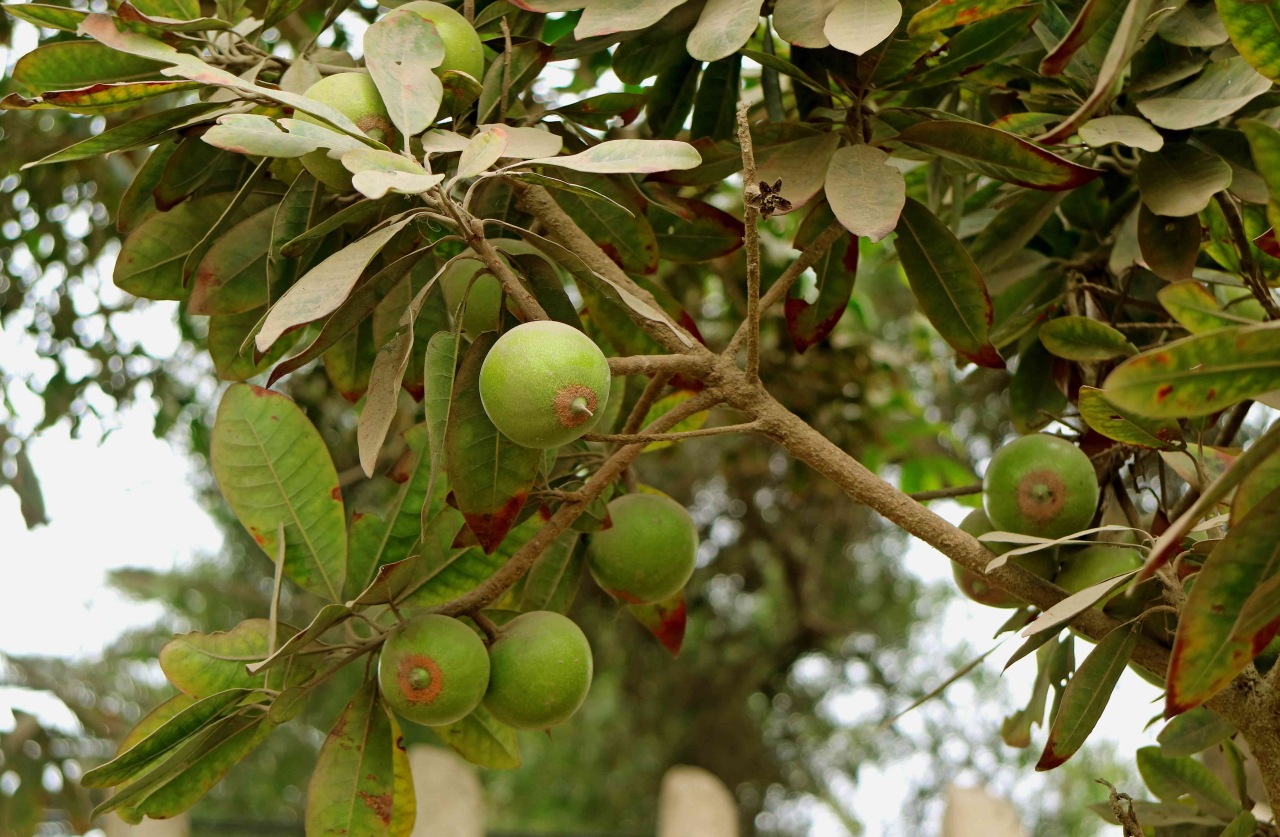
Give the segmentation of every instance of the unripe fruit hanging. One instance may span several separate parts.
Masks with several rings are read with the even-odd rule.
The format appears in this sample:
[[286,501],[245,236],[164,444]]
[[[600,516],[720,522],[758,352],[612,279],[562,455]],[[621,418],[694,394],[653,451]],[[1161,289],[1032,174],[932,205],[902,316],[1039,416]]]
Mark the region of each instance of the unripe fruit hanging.
[[659,602],[682,590],[694,571],[699,540],[695,523],[686,508],[668,497],[654,494],[634,493],[614,499],[607,506],[612,526],[592,534],[587,563],[597,584],[604,590],[622,601],[633,604]]
[[490,648],[491,674],[483,705],[500,721],[518,729],[533,730],[547,729],[567,721],[585,701],[592,679],[592,654],[586,637],[574,622],[566,617],[552,611],[536,611],[520,615],[503,627],[499,637]]
[[[1023,606],[1024,602],[988,581],[982,576],[956,562],[952,562],[953,576],[962,593],[973,601],[995,608],[1014,608]],[[1012,562],[1046,579],[1051,578],[1057,568],[1057,562],[1049,549],[1010,559]],[[973,510],[959,525],[960,529],[976,537],[995,530],[983,510]],[[990,543],[984,542],[988,549],[998,555],[1013,548],[1013,544]]]
[[398,7],[399,10],[413,11],[434,24],[444,45],[445,55],[436,72],[459,71],[467,73],[478,81],[483,81],[483,51],[479,37],[465,17],[450,7],[428,0],[416,0]]
[[984,506],[991,523],[999,530],[1047,538],[1058,538],[1086,529],[1092,521],[1099,499],[1097,478],[1090,458],[1067,440],[1037,433],[1017,439],[995,452],[984,477]]
[[[369,137],[394,147],[397,133],[374,82],[367,73],[347,72],[328,76],[315,83],[305,92],[306,96],[333,108],[349,118]],[[345,192],[353,190],[351,175],[339,160],[329,157],[325,148],[305,154],[301,159],[302,165],[319,181],[335,191]],[[297,120],[329,127],[320,120],[300,111],[295,113]]]
[[572,327],[555,321],[537,321],[521,325],[503,334],[485,357],[479,376],[480,395],[486,413],[497,429],[517,444],[541,449],[558,447],[573,441],[589,431],[598,423],[608,399],[611,379],[607,358],[589,337]]
[[441,615],[427,615],[408,622],[391,633],[384,643],[379,659],[378,673],[380,690],[388,705],[408,720],[429,726],[453,723],[465,717],[479,705],[489,684],[490,670],[489,657],[483,641],[472,629],[458,620]]

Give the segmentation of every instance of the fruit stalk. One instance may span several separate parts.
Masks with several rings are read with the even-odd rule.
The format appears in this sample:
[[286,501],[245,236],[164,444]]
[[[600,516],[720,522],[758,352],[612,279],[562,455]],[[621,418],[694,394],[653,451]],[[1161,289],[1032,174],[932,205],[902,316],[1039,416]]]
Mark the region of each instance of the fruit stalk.
[[451,218],[465,241],[502,284],[504,290],[515,302],[517,307],[528,320],[546,320],[550,319],[544,308],[524,285],[497,251],[484,236],[482,223],[462,210],[442,189],[436,188],[436,197],[440,205]]

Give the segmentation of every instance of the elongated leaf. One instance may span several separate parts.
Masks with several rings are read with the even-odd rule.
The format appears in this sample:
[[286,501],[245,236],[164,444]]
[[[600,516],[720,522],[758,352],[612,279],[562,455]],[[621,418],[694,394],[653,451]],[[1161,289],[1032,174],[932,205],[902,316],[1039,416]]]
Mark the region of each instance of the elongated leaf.
[[964,358],[981,366],[1003,369],[1004,363],[989,340],[989,331],[993,316],[992,304],[980,271],[951,231],[922,204],[907,198],[899,220],[895,245],[913,292],[922,310],[943,338]]
[[223,381],[242,382],[264,373],[293,347],[295,340],[287,336],[276,343],[272,349],[255,364],[251,336],[267,311],[264,307],[237,314],[210,317],[206,342],[217,376]]
[[545,609],[566,614],[572,604],[581,582],[585,562],[578,532],[567,530],[560,535],[537,559],[524,579],[520,592],[519,611],[526,612]]
[[583,231],[628,273],[647,275],[657,271],[660,255],[656,234],[649,220],[644,214],[644,199],[628,184],[596,174],[570,173],[564,177],[567,181],[589,188],[607,197],[609,201],[581,197],[577,194],[561,191],[555,192],[555,200]]
[[995,218],[980,231],[968,249],[976,264],[984,271],[991,271],[1023,253],[1023,247],[1034,239],[1065,197],[1065,193],[1030,190],[1024,192],[997,214]]
[[21,2],[19,3],[7,3],[0,6],[5,13],[40,27],[71,32],[75,32],[79,24],[87,15],[87,11],[62,6],[41,4],[32,2]]
[[[954,84],[961,78],[991,64],[998,64],[1015,45],[1026,37],[1040,11],[1038,4],[1026,4],[965,26],[947,41],[943,55],[916,76],[909,71],[903,85],[913,87],[925,87],[943,84]],[[928,52],[933,40],[926,37],[909,39],[902,46],[902,50],[915,67],[923,66],[923,52]],[[889,80],[886,69],[885,78]]]
[[857,236],[864,236],[873,242],[879,241],[893,231],[897,224],[905,201],[905,182],[900,170],[888,164],[889,156],[881,150],[864,144],[841,148],[834,152],[826,172],[825,193],[835,215],[850,232]]
[[278,158],[293,158],[303,156],[323,146],[317,134],[311,136],[287,132],[274,120],[265,115],[249,114],[231,114],[220,119],[217,124],[204,133],[200,138],[205,142],[216,147],[242,154]]
[[434,70],[444,59],[446,49],[436,26],[420,13],[406,10],[394,10],[379,19],[365,31],[363,42],[367,67],[393,123],[404,137],[419,135],[434,122],[443,98],[443,85]]
[[132,3],[125,0],[116,9],[119,19],[133,23],[139,23],[164,32],[193,32],[220,31],[233,28],[233,23],[213,17],[200,17],[198,7],[190,9],[168,8],[155,8],[158,4],[147,2]]
[[[536,80],[552,56],[552,47],[535,41],[514,44],[512,49],[490,64],[477,94],[477,124],[503,123],[507,115],[500,110],[504,103],[503,88],[509,84],[508,90],[522,90]],[[444,80],[447,92],[460,106],[468,106],[474,98],[469,101],[457,91],[450,91],[447,76]]]
[[[248,674],[246,666],[264,659],[268,655],[270,626],[268,619],[247,619],[228,632],[206,633],[195,631],[177,635],[159,651],[159,663],[168,681],[193,698],[201,699],[232,688],[251,689],[263,685],[262,677]],[[287,625],[277,625],[277,639],[281,643],[297,632]],[[307,672],[299,668],[294,671],[294,683],[306,678]],[[270,687],[278,689],[284,681],[280,679]],[[315,666],[305,666],[313,674]]]
[[1103,390],[1091,387],[1080,387],[1078,404],[1081,416],[1089,427],[1107,438],[1140,447],[1161,450],[1175,450],[1183,445],[1182,435],[1176,420],[1154,420],[1124,413],[1107,401]]
[[694,168],[702,164],[702,157],[695,148],[687,143],[670,140],[609,140],[582,152],[568,156],[537,158],[526,162],[530,165],[551,165],[590,173],[647,173]]
[[154,60],[118,52],[101,44],[87,41],[65,41],[40,46],[23,55],[14,65],[10,78],[18,91],[30,96],[37,96],[49,91],[78,90],[94,84],[130,82],[160,79],[164,65]]
[[323,317],[337,310],[350,294],[364,269],[387,243],[413,219],[402,218],[371,233],[331,256],[311,270],[289,289],[269,311],[267,318],[255,339],[259,351],[265,351],[287,330]]
[[200,261],[196,270],[188,305],[192,314],[239,314],[265,306],[269,298],[267,264],[273,223],[277,210],[276,205],[268,207],[232,226],[214,242]]
[[1210,63],[1201,76],[1189,84],[1168,95],[1144,100],[1138,103],[1138,110],[1156,126],[1171,130],[1184,130],[1212,123],[1232,114],[1271,88],[1271,81],[1254,71],[1243,58],[1235,57]]
[[1040,72],[1048,76],[1058,75],[1065,69],[1075,54],[1114,16],[1124,9],[1124,0],[1086,0],[1065,36],[1041,61]]
[[681,649],[686,630],[687,612],[684,590],[682,590],[665,601],[647,605],[628,605],[627,609],[663,646],[673,656],[677,656]]
[[1231,737],[1236,732],[1236,728],[1208,709],[1201,707],[1182,714],[1169,721],[1157,737],[1162,755],[1171,758],[1195,755]]
[[[827,178],[831,160],[839,144],[839,136],[835,133],[818,133],[789,142],[760,148],[757,158],[759,180],[772,185],[778,180],[782,181],[780,194],[796,208],[808,203],[822,190]],[[887,213],[882,207],[877,216],[881,221]],[[879,172],[875,172],[883,179],[887,179]]]
[[86,787],[109,787],[123,783],[156,763],[175,747],[204,727],[235,710],[238,705],[258,692],[251,689],[238,688],[224,691],[193,703],[170,717],[144,738],[109,762],[85,773],[80,782]]
[[1021,434],[1033,433],[1045,427],[1064,413],[1067,405],[1067,397],[1056,381],[1054,371],[1055,359],[1045,348],[1040,339],[1028,342],[1019,355],[1018,366],[1009,385],[1009,417],[1016,431]]
[[444,463],[445,444],[455,375],[460,348],[458,336],[447,332],[440,332],[430,338],[426,351],[423,400],[426,417],[426,427],[430,442],[430,458],[429,467],[431,483],[436,481]]
[[1096,725],[1132,655],[1140,632],[1140,623],[1136,622],[1130,625],[1118,627],[1107,634],[1090,653],[1068,682],[1061,698],[1045,748],[1036,766],[1037,771],[1049,770],[1061,765],[1081,747]]
[[1238,306],[1227,310],[1205,286],[1197,282],[1186,281],[1165,286],[1158,291],[1157,297],[1171,317],[1193,334],[1200,334],[1222,328],[1241,325],[1251,325],[1258,322],[1257,318],[1248,316],[1244,312],[1248,310]]
[[517,445],[504,437],[488,418],[480,398],[478,384],[480,368],[486,355],[498,337],[490,331],[476,338],[465,356],[456,376],[445,437],[446,467],[459,510],[486,553],[492,553],[510,530],[531,489],[540,461],[539,451]]
[[1280,82],[1280,13],[1275,0],[1215,0],[1215,5],[1232,43],[1243,58],[1256,70],[1274,82]]
[[351,835],[382,837],[389,835],[394,806],[395,775],[391,718],[379,698],[377,680],[370,680],[345,707],[321,748],[308,790],[305,823],[308,837],[347,837]]
[[1077,188],[1097,177],[1101,172],[1064,159],[1021,137],[983,125],[968,122],[939,120],[916,123],[903,131],[894,139],[954,160],[992,178],[1032,188],[1054,191]]
[[648,218],[655,234],[661,256],[664,260],[682,263],[702,263],[730,254],[742,246],[744,229],[741,221],[723,210],[703,201],[664,195],[661,203],[655,202],[648,207]]
[[227,109],[225,104],[208,102],[198,102],[143,117],[108,129],[34,162],[27,163],[22,166],[23,170],[37,166],[92,158],[115,152],[151,144],[174,128],[202,118],[212,118],[217,112]]
[[460,722],[434,727],[434,731],[445,744],[471,763],[490,769],[513,769],[520,766],[519,744],[516,730],[496,720],[482,704]]
[[[817,277],[817,299],[810,303],[798,294],[787,295],[784,306],[788,335],[800,354],[825,339],[834,329],[847,308],[856,279],[859,254],[857,239],[850,234],[842,234],[812,267]],[[797,248],[806,248],[834,219],[833,213],[826,206],[818,205],[802,224],[795,243]]]
[[1253,638],[1263,634],[1280,619],[1280,574],[1270,577],[1253,591],[1242,607],[1232,631],[1232,641],[1252,641]]
[[1022,0],[979,0],[975,2],[962,4],[940,0],[918,11],[910,20],[907,31],[911,35],[921,35],[936,32],[955,26],[966,25],[1017,6]]
[[456,179],[461,179],[473,177],[485,171],[501,157],[506,156],[505,152],[508,144],[508,136],[504,126],[494,126],[488,130],[478,132],[462,151],[458,164]]
[[1254,591],[1280,571],[1280,545],[1275,538],[1276,526],[1280,524],[1280,491],[1273,491],[1240,521],[1232,526],[1227,535],[1214,549],[1198,574],[1180,618],[1171,658],[1166,701],[1166,715],[1172,716],[1200,705],[1222,689],[1267,645],[1280,627],[1280,618],[1261,624],[1255,632],[1235,637],[1235,627],[1240,611]]
[[323,356],[324,371],[334,389],[351,404],[357,403],[366,393],[377,351],[374,341],[372,320],[366,319],[330,348]]
[[1137,349],[1123,334],[1105,323],[1084,316],[1066,316],[1054,319],[1041,326],[1039,334],[1042,343],[1052,354],[1069,360],[1086,362],[1107,360],[1118,357],[1125,357],[1137,354]]
[[352,609],[346,605],[328,604],[319,610],[306,628],[290,637],[271,655],[263,660],[249,664],[245,667],[252,675],[280,667],[292,657],[312,645],[329,629],[352,617]]
[[1280,388],[1280,324],[1269,323],[1252,326],[1222,329],[1178,340],[1127,360],[1109,375],[1103,387],[1107,400],[1124,410],[1155,418],[1177,418],[1207,415],[1245,399]]
[[1082,140],[1087,144],[1095,148],[1114,143],[1149,151],[1158,151],[1163,147],[1164,141],[1162,135],[1146,121],[1137,117],[1124,115],[1112,115],[1091,119],[1079,127],[1079,133]]
[[1138,749],[1136,755],[1138,768],[1147,787],[1162,799],[1171,802],[1189,794],[1200,806],[1204,812],[1228,819],[1233,818],[1240,810],[1240,804],[1208,767],[1189,757],[1169,758],[1162,754],[1159,747],[1150,746]]
[[301,587],[331,601],[341,601],[347,556],[343,501],[335,468],[319,433],[293,401],[270,390],[240,384],[231,386],[222,397],[212,435],[210,456],[217,484],[240,521],[273,561],[277,553],[277,527],[285,527],[284,574]]

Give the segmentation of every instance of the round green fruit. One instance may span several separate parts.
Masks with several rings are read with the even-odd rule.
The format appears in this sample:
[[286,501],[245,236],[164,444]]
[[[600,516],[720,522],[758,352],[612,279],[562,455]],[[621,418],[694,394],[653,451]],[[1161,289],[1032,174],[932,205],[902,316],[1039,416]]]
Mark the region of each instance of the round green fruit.
[[[958,563],[952,562],[953,575],[958,587],[965,596],[978,603],[995,608],[1015,608],[1023,606],[1024,602],[1011,594],[993,585],[983,577]],[[1046,579],[1051,578],[1058,565],[1051,551],[1044,550],[1011,559],[1011,562]],[[959,525],[960,529],[975,537],[997,530],[982,510],[973,510]],[[986,547],[998,555],[1013,548],[1013,544],[987,543]]]
[[674,595],[682,589],[694,571],[699,540],[696,525],[688,511],[680,504],[664,495],[633,493],[615,499],[606,506],[612,526],[592,534],[587,559],[589,568],[597,584],[612,596],[630,604],[644,604],[662,601]]
[[[333,108],[352,120],[360,130],[370,137],[390,146],[394,146],[396,132],[390,117],[371,77],[367,73],[345,72],[324,77],[305,91],[306,96]],[[327,149],[318,149],[301,157],[302,165],[318,180],[332,190],[345,192],[353,190],[351,176],[341,162],[328,156]],[[327,127],[326,123],[300,111],[294,114],[298,120]]]
[[1066,440],[1049,435],[1037,434],[1022,437],[1001,448],[992,458],[984,478],[984,506],[990,521],[999,530],[1047,538],[1062,537],[1087,528],[1093,518],[1099,499],[1099,491],[1095,471],[1087,455]]
[[518,729],[541,730],[556,726],[568,720],[584,702],[592,681],[592,654],[586,637],[573,621],[555,612],[535,611],[520,615],[503,627],[499,637],[490,648],[491,674],[483,705],[500,721]]
[[[1057,585],[1070,593],[1076,593],[1112,577],[1141,568],[1144,560],[1140,551],[1123,545],[1097,544],[1064,553],[1062,560],[1062,567],[1054,580]],[[1114,593],[1108,599],[1118,594]]]
[[479,37],[465,17],[449,7],[429,0],[416,0],[398,7],[399,10],[406,10],[415,12],[435,25],[443,43],[445,54],[442,62],[436,69],[437,74],[447,71],[459,71],[467,73],[478,81],[483,81],[483,53]]
[[461,720],[477,707],[484,696],[490,680],[490,661],[483,641],[470,627],[455,619],[441,615],[429,615],[406,622],[387,637],[380,655],[378,673],[380,690],[388,705],[408,720],[430,726],[448,724]]
[[452,263],[440,276],[441,287],[448,310],[452,317],[465,297],[466,305],[462,320],[462,330],[469,337],[473,339],[481,333],[497,329],[502,311],[503,291],[501,284],[491,273],[485,272],[483,263],[473,258],[461,258]]
[[611,379],[607,358],[590,338],[571,326],[553,321],[536,321],[517,326],[500,337],[484,359],[479,376],[479,392],[486,413],[497,429],[520,446],[543,449],[558,447],[573,441],[589,431],[598,423],[608,399]]

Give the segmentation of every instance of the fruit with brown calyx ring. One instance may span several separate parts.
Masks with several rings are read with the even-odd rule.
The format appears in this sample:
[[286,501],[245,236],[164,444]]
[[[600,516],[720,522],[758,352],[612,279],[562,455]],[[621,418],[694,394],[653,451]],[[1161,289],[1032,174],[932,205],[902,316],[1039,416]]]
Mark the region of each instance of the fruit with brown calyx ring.
[[[993,608],[1016,608],[1026,605],[1023,601],[993,584],[979,574],[970,570],[956,562],[952,562],[953,576],[962,593],[973,601]],[[1051,549],[1012,558],[1011,562],[1046,579],[1051,578],[1058,566]],[[973,510],[957,527],[975,537],[995,530],[983,510]],[[998,555],[1012,549],[1016,545],[993,542],[984,542],[988,549]]]
[[542,730],[556,726],[568,720],[584,702],[591,684],[593,666],[591,650],[586,637],[574,622],[561,614],[549,611],[534,611],[520,615],[501,628],[498,637],[490,647],[491,674],[483,705],[499,720],[517,729]]
[[[344,72],[324,77],[307,89],[304,96],[333,108],[353,121],[360,130],[371,138],[391,147],[395,146],[397,133],[375,84],[369,74],[357,72]],[[302,156],[301,163],[316,179],[334,191],[348,192],[353,190],[351,175],[339,160],[328,157],[328,149],[321,148]],[[294,117],[298,120],[336,130],[319,119],[297,110]]]
[[607,358],[590,338],[572,326],[553,321],[537,321],[523,324],[503,334],[491,348],[482,365],[479,378],[479,391],[486,414],[499,431],[519,445],[542,449],[559,447],[575,440],[591,430],[598,423],[608,399],[611,377]]
[[1094,517],[1099,498],[1099,490],[1095,471],[1089,457],[1065,439],[1043,434],[1022,436],[998,450],[992,458],[984,476],[984,508],[995,529],[1046,538],[1058,538],[1086,529]]
[[378,673],[380,690],[387,704],[406,719],[429,726],[448,724],[461,720],[479,705],[489,684],[490,662],[483,640],[468,626],[456,619],[441,615],[433,614],[411,620],[392,631],[385,640],[379,659]]
[[688,511],[681,505],[663,494],[633,493],[612,500],[607,507],[611,527],[593,533],[587,556],[588,566],[598,585],[612,596],[630,604],[646,604],[662,601],[674,595],[682,589],[694,571],[699,540],[696,525]]

